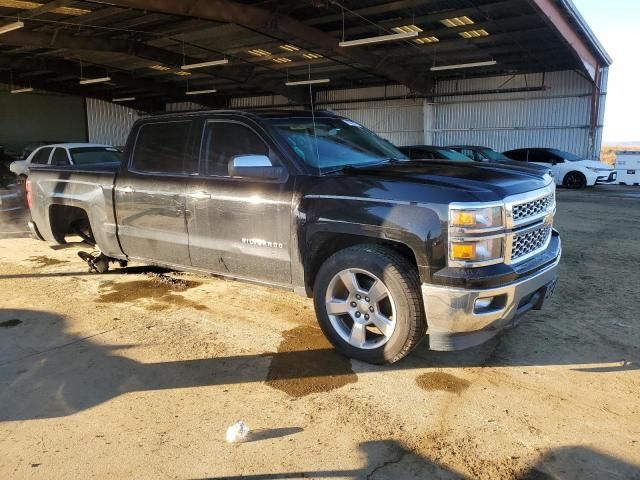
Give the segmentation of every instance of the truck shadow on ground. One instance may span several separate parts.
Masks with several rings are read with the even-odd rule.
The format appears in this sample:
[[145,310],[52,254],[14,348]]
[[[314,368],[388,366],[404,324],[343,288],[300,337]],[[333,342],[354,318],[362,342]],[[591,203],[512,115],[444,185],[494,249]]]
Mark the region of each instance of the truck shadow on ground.
[[[311,478],[346,478],[376,480],[390,479],[417,480],[431,479],[446,480],[470,480],[476,476],[470,476],[447,467],[438,462],[408,449],[398,441],[392,440],[362,442],[358,447],[363,460],[362,468],[346,470],[311,470],[288,472],[279,472],[208,477],[199,480],[265,480]],[[523,468],[515,468],[511,471],[503,472],[502,477],[517,480],[550,480],[560,478],[569,480],[588,479],[636,480],[640,478],[640,469],[633,465],[589,448],[578,446],[567,446],[550,450],[540,455],[533,465]]]
[[[122,355],[127,346],[113,346],[100,343],[99,332],[83,337],[68,334],[63,317],[43,311],[0,309],[0,421],[8,421],[60,417],[82,411],[129,392],[261,382],[295,396],[333,389],[358,381],[350,360],[336,353],[333,349],[319,346],[325,341],[317,331],[317,345],[307,349],[298,343],[304,337],[289,339],[277,353],[254,354],[151,363],[142,363]],[[455,355],[430,352],[423,347],[404,360],[391,366],[379,367],[358,363],[358,373],[413,369],[418,373],[432,367],[492,366],[513,364],[528,365],[527,359],[500,357],[498,343]],[[594,363],[614,360],[587,356],[589,348],[583,348],[580,352],[568,353],[564,358],[547,359],[546,364]],[[619,370],[637,369],[637,363],[628,362],[619,366]]]

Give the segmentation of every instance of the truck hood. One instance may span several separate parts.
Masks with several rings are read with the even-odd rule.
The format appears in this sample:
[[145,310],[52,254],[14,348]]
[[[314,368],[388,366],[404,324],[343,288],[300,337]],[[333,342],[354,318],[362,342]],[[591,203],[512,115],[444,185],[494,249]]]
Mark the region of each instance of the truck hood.
[[462,193],[473,198],[478,201],[485,201],[502,199],[508,196],[531,191],[545,186],[551,182],[551,177],[533,171],[516,166],[497,163],[490,163],[430,160],[431,161],[414,161],[397,164],[387,164],[377,167],[367,167],[349,171],[347,175],[367,176],[392,182],[410,183],[442,188]]

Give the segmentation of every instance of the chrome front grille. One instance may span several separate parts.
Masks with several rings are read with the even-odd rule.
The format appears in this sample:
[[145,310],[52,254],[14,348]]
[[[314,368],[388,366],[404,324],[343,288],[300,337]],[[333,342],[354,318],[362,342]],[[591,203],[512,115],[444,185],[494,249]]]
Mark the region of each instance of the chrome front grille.
[[552,229],[551,225],[545,224],[538,228],[521,234],[516,233],[513,237],[512,241],[511,260],[514,261],[522,260],[531,254],[545,247],[551,235]]
[[518,222],[545,213],[552,208],[554,201],[554,194],[552,193],[548,195],[531,201],[513,205],[512,212],[514,222]]

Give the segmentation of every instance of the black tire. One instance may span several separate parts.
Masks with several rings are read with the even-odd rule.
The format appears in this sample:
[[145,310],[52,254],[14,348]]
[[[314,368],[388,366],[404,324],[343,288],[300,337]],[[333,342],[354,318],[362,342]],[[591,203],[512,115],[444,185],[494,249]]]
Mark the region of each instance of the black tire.
[[580,172],[576,171],[573,171],[566,174],[563,180],[563,186],[572,189],[581,189],[585,187],[587,183],[586,177]]
[[[425,336],[427,324],[422,301],[419,276],[415,266],[393,250],[382,246],[365,244],[349,247],[336,253],[326,260],[319,270],[314,283],[314,301],[316,314],[319,324],[325,335],[338,351],[347,356],[373,364],[393,363],[403,358],[415,348]],[[327,291],[333,278],[341,271],[352,268],[364,270],[383,280],[384,285],[393,299],[395,307],[395,329],[384,344],[376,348],[359,348],[344,340],[334,327],[327,312],[326,299]]]

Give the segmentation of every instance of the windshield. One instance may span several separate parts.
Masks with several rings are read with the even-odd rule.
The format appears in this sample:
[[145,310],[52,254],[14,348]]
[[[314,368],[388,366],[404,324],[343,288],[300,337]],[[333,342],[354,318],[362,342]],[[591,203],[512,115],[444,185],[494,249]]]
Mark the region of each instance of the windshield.
[[110,147],[82,147],[69,150],[74,164],[79,165],[85,165],[105,163],[120,163],[120,153],[117,149]]
[[471,161],[471,159],[463,154],[451,149],[438,149],[438,153],[440,153],[444,158],[449,160],[464,161]]
[[324,170],[333,170],[340,167],[370,165],[390,160],[410,160],[393,145],[357,123],[347,119],[335,118],[317,118],[301,117],[299,118],[273,119],[269,122],[276,130],[286,140],[293,150],[307,165]]
[[510,159],[501,153],[495,151],[489,148],[485,148],[487,149],[482,149],[481,151],[484,156],[490,160],[495,161],[508,161],[512,160]]
[[568,161],[580,161],[585,159],[583,158],[571,153],[555,149],[550,151],[553,153]]

